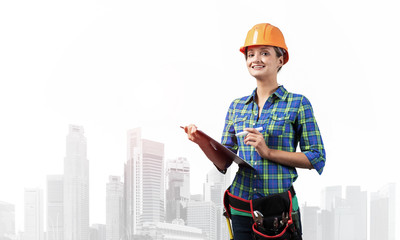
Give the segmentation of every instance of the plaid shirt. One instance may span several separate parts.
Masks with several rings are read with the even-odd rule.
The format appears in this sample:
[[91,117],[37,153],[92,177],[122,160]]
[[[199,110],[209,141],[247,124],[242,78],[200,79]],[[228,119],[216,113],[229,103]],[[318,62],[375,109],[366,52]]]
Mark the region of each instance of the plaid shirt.
[[264,105],[259,120],[258,117],[258,106],[255,100],[256,90],[249,96],[234,100],[231,104],[227,114],[221,143],[247,161],[256,169],[255,171],[249,168],[243,167],[239,168],[229,191],[234,195],[246,199],[254,199],[271,194],[283,192],[289,189],[298,176],[295,168],[278,164],[267,159],[263,159],[256,151],[254,147],[244,144],[244,136],[235,137],[235,134],[244,130],[244,128],[250,128],[263,127],[262,133],[269,148],[291,152],[295,152],[299,142],[300,144],[300,149],[307,157],[318,173],[321,174],[325,163],[325,152],[324,147],[318,126],[314,116],[311,104],[307,98],[298,94],[290,93],[281,85],[268,99]]

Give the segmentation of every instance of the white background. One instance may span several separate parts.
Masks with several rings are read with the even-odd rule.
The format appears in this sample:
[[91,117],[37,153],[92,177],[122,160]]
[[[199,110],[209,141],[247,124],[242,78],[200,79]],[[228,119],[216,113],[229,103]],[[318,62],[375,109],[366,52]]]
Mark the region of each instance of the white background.
[[320,205],[320,189],[334,185],[361,185],[363,190],[375,191],[390,181],[400,185],[397,171],[399,136],[399,89],[398,61],[400,36],[398,26],[400,19],[395,1],[386,0],[380,1],[265,1],[206,0],[200,1],[175,0],[131,1],[52,1],[0,1],[0,200],[16,204],[17,231],[23,230],[23,192],[26,187],[45,187],[46,174],[62,174],[65,154],[65,141],[69,124],[83,125],[87,139],[90,168],[90,223],[105,223],[105,188],[109,175],[122,175],[126,154],[126,130],[142,126],[144,138],[165,143],[166,159],[182,156],[187,157],[191,164],[191,181],[192,193],[201,193],[206,173],[212,166],[193,143],[189,142],[179,126],[194,123],[215,138],[220,140],[225,115],[231,101],[235,98],[250,94],[257,84],[247,71],[243,56],[238,49],[243,43],[248,30],[257,23],[268,22],[278,26],[284,33],[291,57],[278,76],[278,81],[290,91],[303,94],[310,99],[321,130],[327,153],[327,162],[321,177],[314,171],[300,170],[296,186],[301,204]]

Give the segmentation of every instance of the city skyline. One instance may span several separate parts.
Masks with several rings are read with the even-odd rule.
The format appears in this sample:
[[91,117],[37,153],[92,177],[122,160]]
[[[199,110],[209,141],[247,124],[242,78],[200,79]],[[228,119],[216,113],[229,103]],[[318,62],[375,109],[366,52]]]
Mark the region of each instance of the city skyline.
[[[153,187],[144,187],[145,182],[152,185],[152,181],[139,180],[135,192],[147,189],[151,191],[150,196],[154,196],[154,192],[158,192],[160,204],[164,204],[163,195],[172,200],[171,196],[182,195],[177,198],[179,207],[168,213],[168,206],[175,206],[167,202],[158,210],[156,199],[149,201],[150,205],[146,208],[140,201],[133,204],[138,209],[142,209],[135,218],[141,223],[132,222],[133,227],[146,223],[140,230],[152,231],[155,225],[158,230],[164,228],[157,224],[164,222],[189,225],[201,229],[206,233],[207,239],[216,240],[227,238],[227,230],[224,221],[220,221],[222,214],[222,195],[229,183],[231,168],[226,175],[222,174],[213,167],[205,174],[206,178],[203,184],[202,201],[191,199],[192,194],[190,190],[190,164],[186,158],[180,157],[165,160],[163,153],[165,144],[142,138],[141,127],[127,130],[127,161],[128,167],[131,159],[137,161],[133,170],[139,168],[144,173],[137,176],[147,175],[152,178],[159,176],[166,181],[164,190],[164,180],[156,179],[154,183],[159,183],[160,191]],[[396,183],[387,184],[376,191],[370,193],[359,186],[326,186],[321,192],[320,205],[312,205],[302,204],[304,228],[305,236],[311,239],[342,239],[342,235],[347,233],[356,235],[348,239],[361,240],[371,235],[371,239],[381,239],[380,229],[387,226],[387,239],[394,240],[396,216],[391,210],[396,209]],[[66,183],[64,183],[65,175],[47,174],[47,189],[33,188],[25,188],[25,229],[21,239],[46,239],[43,232],[47,232],[48,239],[63,239],[58,231],[66,237],[64,226],[57,222],[62,219],[66,220],[63,213],[65,199],[69,199],[64,190]],[[114,223],[112,233],[117,239],[124,234],[123,217],[125,211],[115,213],[115,209],[127,208],[123,201],[126,191],[131,173],[125,167],[125,173],[121,176],[109,175],[109,181],[105,186],[107,208],[103,209],[107,216],[106,222],[87,225],[99,228],[104,225],[104,235],[111,229],[107,223],[109,217]],[[74,159],[86,159],[86,150],[87,140],[82,126],[70,125],[66,141],[66,164]],[[143,161],[156,164],[151,169],[160,169],[161,172],[153,174],[149,172]],[[199,212],[204,213],[210,210],[209,215],[204,215],[208,220],[193,218],[199,216]],[[338,220],[340,224],[336,225],[337,230],[326,228],[326,224],[335,224]],[[142,195],[143,199],[148,198],[144,192],[134,197]],[[368,221],[375,224],[368,228]],[[74,220],[84,218],[80,217],[74,216]],[[177,218],[167,216],[176,214]],[[44,193],[48,197],[45,202]],[[124,176],[125,182],[120,181]],[[182,223],[175,221],[182,219]],[[205,221],[211,225],[204,225]],[[366,215],[371,216],[369,221]],[[315,224],[320,227],[313,228]],[[157,157],[160,161],[154,161]],[[163,227],[169,229],[169,225]],[[357,234],[353,228],[357,228]],[[150,223],[156,224],[151,227]],[[175,191],[168,194],[171,190]]]

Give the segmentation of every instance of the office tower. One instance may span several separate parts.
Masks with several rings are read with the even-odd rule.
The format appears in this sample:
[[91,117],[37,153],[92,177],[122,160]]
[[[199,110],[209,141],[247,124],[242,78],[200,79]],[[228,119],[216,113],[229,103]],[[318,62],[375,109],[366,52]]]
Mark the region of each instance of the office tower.
[[123,195],[124,191],[123,184],[119,176],[109,176],[109,182],[106,187],[106,240],[119,240],[122,238],[123,228]]
[[323,189],[321,199],[321,209],[329,211],[332,211],[335,205],[335,201],[341,200],[342,198],[342,187],[340,186],[330,186]]
[[23,240],[44,240],[44,220],[43,197],[43,193],[42,189],[36,188],[30,189],[25,189],[24,196],[24,220],[25,230]]
[[125,165],[124,183],[125,217],[125,224],[124,231],[128,238],[139,232],[141,225],[145,222],[163,222],[165,217],[164,203],[165,199],[164,184],[164,144],[157,142],[144,139],[141,138],[141,129],[137,128],[128,131],[127,138],[127,161]]
[[395,217],[396,209],[395,205],[396,187],[394,183],[392,183],[383,187],[383,188],[376,192],[371,193],[370,212],[370,240],[395,240],[395,228],[396,224]]
[[15,206],[12,204],[0,201],[0,239],[14,239],[15,237]]
[[335,207],[343,201],[342,194],[342,186],[329,186],[322,190],[321,195],[321,232],[317,234],[322,237],[321,239],[327,240],[331,240],[335,239],[334,237],[335,227],[334,222],[335,224]]
[[225,217],[223,215],[223,208],[224,210],[223,201],[223,196],[225,191],[230,183],[230,168],[225,175],[221,173],[214,167],[212,167],[206,176],[206,183],[204,183],[203,193],[205,201],[210,201],[214,203],[216,208],[217,239],[229,239],[229,234],[227,226]]
[[[321,210],[320,217],[320,224],[318,228],[318,239],[329,240],[334,240],[333,235],[334,237],[334,215],[332,211],[325,210]],[[303,217],[304,214],[301,213]],[[304,223],[303,226],[304,228]]]
[[167,162],[167,178],[166,205],[166,222],[173,222],[173,220],[181,220],[187,223],[187,216],[186,212],[187,208],[187,204],[190,199],[190,167],[189,163],[186,158],[180,157],[181,158],[171,159]]
[[86,146],[86,138],[84,135],[84,131],[83,127],[74,125],[69,125],[69,132],[66,138],[66,156],[64,160],[64,236],[64,240],[87,240],[89,237],[89,164],[87,157]]
[[206,240],[217,240],[217,214],[216,207],[214,203],[209,201],[207,202],[201,202],[189,201],[188,206],[187,212],[188,224],[186,225],[193,227],[200,228],[206,236]]
[[342,239],[367,240],[367,193],[361,190],[360,186],[350,186],[346,188],[346,198],[336,202],[335,207],[333,212],[334,220],[334,239]]
[[361,191],[361,186],[348,186],[346,189],[346,198],[347,204],[351,210],[353,215],[354,223],[353,221],[355,231],[354,232],[355,237],[354,240],[366,240],[367,238],[367,191]]
[[109,240],[106,237],[106,225],[102,224],[92,224],[90,228],[89,240]]
[[319,207],[311,206],[304,205],[301,210],[302,222],[301,220],[302,225],[303,239],[312,240],[317,240],[318,238],[319,221],[318,220],[319,211]]
[[64,213],[63,215],[64,207],[63,203],[64,199],[63,195],[64,193],[64,188],[63,175],[48,175],[47,178],[47,240],[63,240],[64,234],[63,230],[64,226]]

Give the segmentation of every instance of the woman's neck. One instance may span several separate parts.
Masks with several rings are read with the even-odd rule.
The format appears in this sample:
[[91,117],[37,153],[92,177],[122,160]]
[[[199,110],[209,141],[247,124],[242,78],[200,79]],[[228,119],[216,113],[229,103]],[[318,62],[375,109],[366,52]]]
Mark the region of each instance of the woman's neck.
[[268,80],[264,79],[263,81],[257,79],[257,93],[258,97],[260,100],[264,100],[268,99],[268,97],[274,93],[279,86],[278,82],[277,84],[277,78]]

